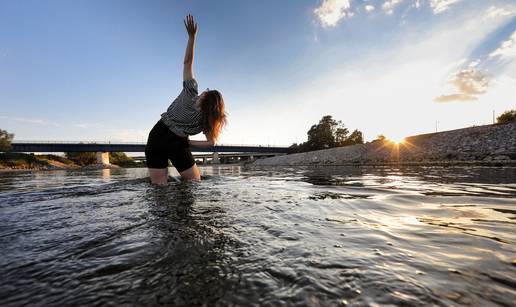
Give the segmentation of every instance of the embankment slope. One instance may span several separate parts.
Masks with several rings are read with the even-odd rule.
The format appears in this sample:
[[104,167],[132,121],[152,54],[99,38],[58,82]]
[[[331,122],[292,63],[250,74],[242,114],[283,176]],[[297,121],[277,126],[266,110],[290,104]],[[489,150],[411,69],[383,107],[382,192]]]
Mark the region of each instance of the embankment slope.
[[388,141],[377,141],[356,145],[274,157],[255,161],[253,165],[336,165],[387,164],[397,163],[412,164],[429,164],[440,163],[451,164],[458,163],[503,164],[516,164],[516,122],[479,126],[407,137],[405,141],[399,145]]

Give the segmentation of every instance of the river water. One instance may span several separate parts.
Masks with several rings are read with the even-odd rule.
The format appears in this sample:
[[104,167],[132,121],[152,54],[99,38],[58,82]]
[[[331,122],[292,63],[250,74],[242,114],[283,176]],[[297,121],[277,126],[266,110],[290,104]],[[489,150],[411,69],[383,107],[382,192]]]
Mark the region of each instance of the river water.
[[55,171],[0,173],[0,306],[130,305],[281,306],[370,306],[390,304],[408,306],[435,305],[511,306],[516,300],[516,168],[441,168],[437,167],[397,168],[323,167],[313,168],[253,168],[222,166],[202,168],[204,180],[200,183],[173,182],[163,187],[150,186],[145,169],[130,169],[87,171]]

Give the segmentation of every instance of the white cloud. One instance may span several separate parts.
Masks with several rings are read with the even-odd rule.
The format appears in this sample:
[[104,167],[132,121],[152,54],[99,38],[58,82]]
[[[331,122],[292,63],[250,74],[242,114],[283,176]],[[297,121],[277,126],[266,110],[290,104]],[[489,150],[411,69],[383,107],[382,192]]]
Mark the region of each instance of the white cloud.
[[477,67],[480,63],[481,62],[478,58],[477,60],[475,60],[471,62],[470,63],[468,66],[469,68],[473,68]]
[[395,7],[403,2],[403,0],[386,0],[382,6],[383,10],[388,14],[392,14]]
[[516,30],[511,36],[511,37],[503,42],[502,43],[499,48],[498,48],[491,53],[489,55],[490,58],[496,58],[500,60],[510,60],[514,58],[516,58]]
[[451,6],[463,0],[430,0],[430,7],[432,8],[433,12],[437,14],[447,11],[450,7]]
[[442,95],[435,98],[435,101],[439,102],[460,101],[466,101],[477,100],[479,95],[486,93],[490,82],[490,77],[486,74],[472,67],[458,72],[449,82],[455,86],[458,92],[450,94]]
[[512,6],[500,7],[492,6],[487,9],[485,14],[484,19],[494,18],[510,16],[516,15],[516,7]]
[[18,117],[0,116],[0,118],[8,120],[12,120],[14,121],[32,124],[45,125],[55,126],[59,126],[59,124],[54,122],[50,122],[43,119],[31,118]]
[[[323,27],[334,27],[342,20],[354,16],[356,9],[354,9],[357,4],[352,4],[352,0],[322,0],[320,6],[315,9],[314,13],[320,21]],[[407,9],[401,18],[403,19],[410,9],[418,9],[422,7],[423,3],[427,3],[434,14],[440,14],[450,9],[454,5],[464,0],[429,0],[425,2],[421,0],[383,0],[381,7],[384,13],[388,15],[393,14],[395,9],[403,3],[407,3],[409,9]],[[516,7],[512,6],[499,7],[491,6],[486,12],[485,18],[489,18],[504,17],[516,14]],[[366,2],[363,7],[363,11],[370,13],[376,9],[375,5],[368,2]]]
[[112,141],[131,142],[136,141],[141,142],[146,140],[148,132],[144,130],[138,129],[116,129],[118,130],[113,130],[110,132],[109,139]]
[[336,26],[339,21],[344,18],[353,16],[351,9],[350,0],[323,0],[320,6],[314,10],[315,15],[319,18],[323,27],[332,27]]
[[99,123],[76,123],[72,125],[74,126],[74,127],[86,129],[86,128],[91,129],[97,129],[102,128],[105,126]]

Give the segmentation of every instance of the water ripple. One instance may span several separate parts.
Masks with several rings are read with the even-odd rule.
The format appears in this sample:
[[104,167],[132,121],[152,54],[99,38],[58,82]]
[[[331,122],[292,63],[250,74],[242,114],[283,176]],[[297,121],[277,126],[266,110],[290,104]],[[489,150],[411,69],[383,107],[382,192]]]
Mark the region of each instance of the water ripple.
[[0,305],[5,306],[34,305],[203,305],[216,306],[239,305],[298,305],[302,306],[337,305],[439,305],[511,305],[516,299],[515,220],[516,168],[402,168],[314,167],[282,169],[227,167],[203,168],[204,182],[197,183],[172,182],[164,187],[153,187],[147,182],[145,169],[133,169],[102,171],[0,173],[0,245],[3,255],[0,259]]

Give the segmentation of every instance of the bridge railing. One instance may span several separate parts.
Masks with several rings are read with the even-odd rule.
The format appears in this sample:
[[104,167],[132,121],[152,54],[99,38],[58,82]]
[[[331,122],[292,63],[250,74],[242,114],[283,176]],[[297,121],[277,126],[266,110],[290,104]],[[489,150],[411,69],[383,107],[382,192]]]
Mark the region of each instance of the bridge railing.
[[145,142],[140,142],[118,141],[73,141],[65,140],[67,141],[59,140],[52,141],[48,140],[15,140],[10,143],[15,144],[97,144],[102,145],[123,144],[127,144],[144,145],[147,143]]
[[[11,142],[13,144],[85,144],[108,145],[114,145],[118,144],[131,145],[145,145],[147,142],[139,142],[117,141],[63,141],[55,140],[57,141],[43,140],[16,140]],[[229,146],[254,147],[277,148],[285,148],[291,145],[279,145],[247,144],[217,144],[214,146]]]

